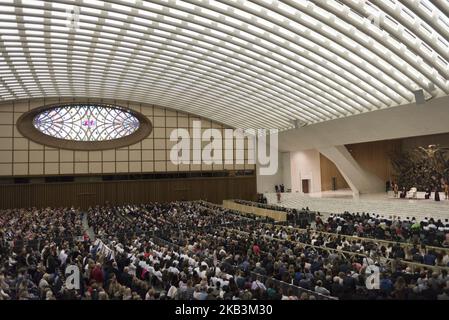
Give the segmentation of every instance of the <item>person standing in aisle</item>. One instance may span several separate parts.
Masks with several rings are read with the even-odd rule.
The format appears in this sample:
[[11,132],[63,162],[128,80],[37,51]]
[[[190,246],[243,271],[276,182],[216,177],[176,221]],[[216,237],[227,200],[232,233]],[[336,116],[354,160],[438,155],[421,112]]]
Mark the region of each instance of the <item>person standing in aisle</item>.
[[445,182],[444,186],[445,200],[448,200],[449,198],[449,186],[448,182]]
[[397,183],[394,183],[394,189],[393,187],[394,191],[394,197],[397,198],[398,196],[398,194],[399,188]]

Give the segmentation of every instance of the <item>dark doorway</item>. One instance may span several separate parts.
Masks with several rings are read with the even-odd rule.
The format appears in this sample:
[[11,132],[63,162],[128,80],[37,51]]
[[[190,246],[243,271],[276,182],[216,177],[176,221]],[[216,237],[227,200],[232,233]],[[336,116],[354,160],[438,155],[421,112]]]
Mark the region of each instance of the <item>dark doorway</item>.
[[302,182],[302,192],[305,193],[309,193],[309,180],[307,180],[303,179]]

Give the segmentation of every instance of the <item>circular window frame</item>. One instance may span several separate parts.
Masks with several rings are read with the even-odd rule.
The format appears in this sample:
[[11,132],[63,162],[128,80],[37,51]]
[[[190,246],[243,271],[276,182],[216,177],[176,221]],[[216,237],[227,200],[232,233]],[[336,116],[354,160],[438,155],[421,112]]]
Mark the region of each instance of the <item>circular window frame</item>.
[[[30,110],[19,117],[16,124],[18,130],[23,136],[36,143],[55,148],[71,150],[76,150],[93,151],[115,149],[124,147],[138,143],[150,135],[153,129],[151,121],[141,113],[134,110],[117,105],[101,103],[78,102],[76,103],[67,103],[47,105]],[[33,123],[35,117],[41,112],[52,109],[75,106],[83,104],[106,108],[117,109],[131,114],[137,118],[139,122],[139,128],[130,135],[116,139],[100,141],[80,141],[57,138],[43,133],[36,128]]]

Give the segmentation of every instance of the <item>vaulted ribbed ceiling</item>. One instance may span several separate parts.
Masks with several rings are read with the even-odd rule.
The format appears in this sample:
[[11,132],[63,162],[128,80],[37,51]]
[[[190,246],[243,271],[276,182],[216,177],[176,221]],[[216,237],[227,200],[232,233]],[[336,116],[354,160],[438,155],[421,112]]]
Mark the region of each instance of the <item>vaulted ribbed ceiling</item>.
[[445,0],[357,0],[288,0],[282,1],[266,0],[118,1],[98,1],[94,0],[68,1],[0,0],[0,101],[37,97],[74,97],[111,98],[151,103],[199,115],[234,127],[249,128],[269,127],[283,129],[292,128],[294,123],[309,124],[414,102],[413,90],[423,89],[427,99],[449,94],[449,2]]

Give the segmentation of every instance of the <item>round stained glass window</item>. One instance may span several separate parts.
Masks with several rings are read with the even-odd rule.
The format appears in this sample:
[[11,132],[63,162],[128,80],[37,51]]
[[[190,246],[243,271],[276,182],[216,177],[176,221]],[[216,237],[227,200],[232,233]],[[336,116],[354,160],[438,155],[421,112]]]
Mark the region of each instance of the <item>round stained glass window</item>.
[[135,143],[143,139],[151,133],[152,126],[148,118],[135,111],[112,105],[84,103],[70,104],[46,106],[29,111],[20,117],[17,124],[19,130],[23,135],[36,142],[53,147],[81,150],[93,150],[118,148]]
[[34,117],[33,124],[36,129],[45,134],[60,139],[78,141],[104,141],[122,138],[132,134],[138,130],[140,123],[136,116],[127,111],[116,108],[106,106],[86,105],[69,105],[45,110]]

